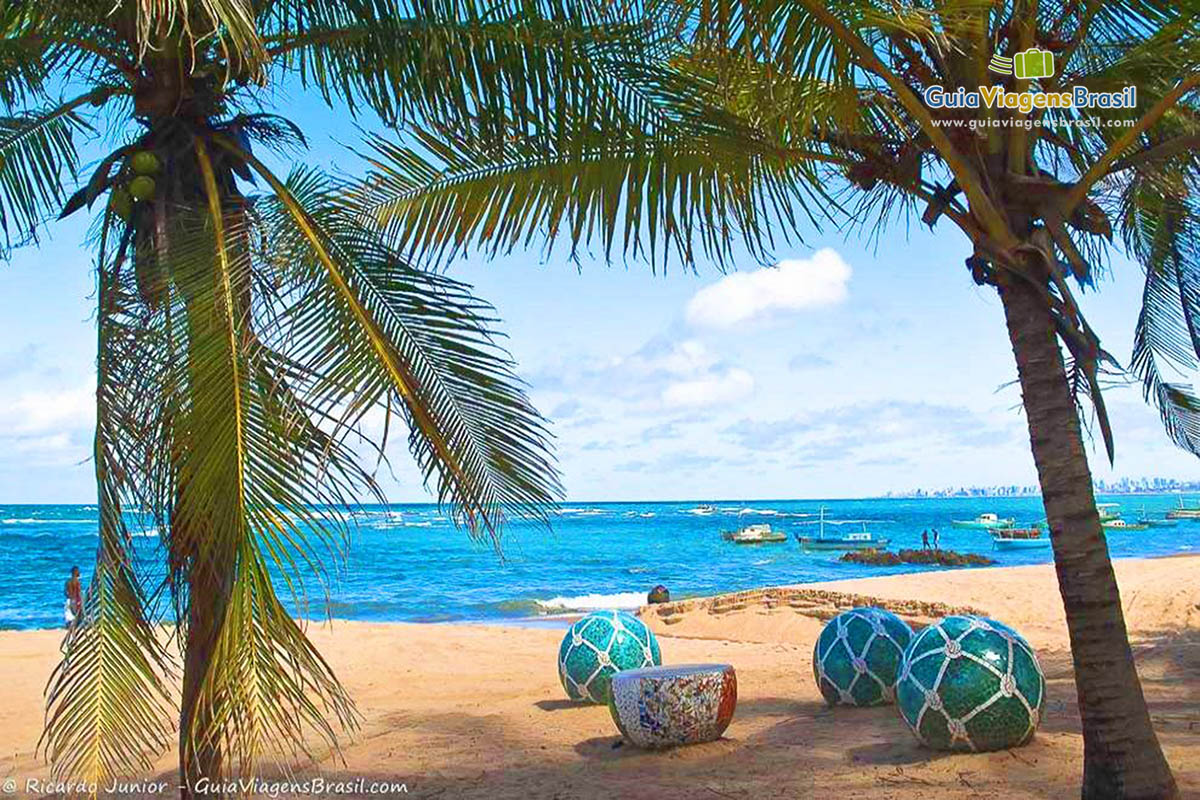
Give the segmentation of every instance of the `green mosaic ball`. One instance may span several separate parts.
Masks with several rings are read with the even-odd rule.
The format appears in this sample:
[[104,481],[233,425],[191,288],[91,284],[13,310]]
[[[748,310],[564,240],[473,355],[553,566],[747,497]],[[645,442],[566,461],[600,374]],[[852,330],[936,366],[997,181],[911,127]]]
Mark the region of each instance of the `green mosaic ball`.
[[1045,702],[1045,678],[1032,648],[1016,631],[995,620],[971,616],[950,616],[916,634],[905,653],[897,693],[897,705],[905,722],[924,745],[939,750],[989,751],[1022,746],[1031,740],[1042,718]]
[[603,704],[608,702],[612,677],[617,671],[661,665],[661,654],[656,637],[643,622],[628,613],[620,611],[600,611],[591,613],[574,623],[563,638],[558,655],[558,665],[560,680],[569,697],[573,700]]
[[828,705],[876,706],[893,702],[904,651],[914,634],[909,626],[896,615],[878,608],[860,607],[841,613],[826,624],[814,647],[813,660],[814,678]]

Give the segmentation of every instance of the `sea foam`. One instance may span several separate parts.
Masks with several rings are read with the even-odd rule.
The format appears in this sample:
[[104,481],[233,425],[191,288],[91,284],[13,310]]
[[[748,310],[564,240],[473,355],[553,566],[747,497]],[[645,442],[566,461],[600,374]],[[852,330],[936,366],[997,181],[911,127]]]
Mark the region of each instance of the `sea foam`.
[[535,600],[536,604],[540,608],[553,613],[559,613],[567,611],[586,611],[616,609],[631,609],[639,607],[646,603],[646,594],[642,592],[623,592],[625,593],[603,594],[596,593],[573,596],[559,596],[544,600]]

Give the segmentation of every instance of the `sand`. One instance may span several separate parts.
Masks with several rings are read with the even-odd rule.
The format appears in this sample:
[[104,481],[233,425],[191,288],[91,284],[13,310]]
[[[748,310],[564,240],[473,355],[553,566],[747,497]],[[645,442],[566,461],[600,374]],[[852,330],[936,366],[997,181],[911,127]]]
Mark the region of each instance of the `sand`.
[[[1069,653],[1052,567],[1036,566],[948,571],[764,590],[644,609],[668,662],[723,661],[736,665],[740,699],[735,718],[722,741],[655,754],[620,745],[606,708],[566,703],[556,674],[555,654],[563,631],[536,627],[335,623],[311,629],[311,634],[356,698],[364,723],[342,746],[343,763],[330,755],[299,772],[333,780],[400,781],[411,797],[480,798],[840,798],[1063,798],[1077,796],[1082,748]],[[951,610],[977,610],[1002,619],[1025,633],[1038,652],[1049,681],[1047,716],[1033,743],[1019,750],[979,755],[941,755],[920,748],[892,708],[829,710],[811,679],[811,650],[823,618],[872,597],[919,624]],[[1140,670],[1154,722],[1186,797],[1200,794],[1200,557],[1119,561],[1117,569]],[[0,632],[0,781],[49,774],[34,752],[41,725],[41,691],[57,654],[58,632]],[[173,754],[165,753],[154,776],[173,781]]]

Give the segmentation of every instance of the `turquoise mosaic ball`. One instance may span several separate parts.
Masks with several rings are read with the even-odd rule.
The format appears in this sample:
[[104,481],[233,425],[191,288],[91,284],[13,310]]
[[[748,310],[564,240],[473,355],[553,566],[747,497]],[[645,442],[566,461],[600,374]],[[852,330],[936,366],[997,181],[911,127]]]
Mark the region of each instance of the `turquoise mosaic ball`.
[[991,751],[1024,745],[1032,739],[1044,712],[1046,680],[1032,648],[1016,631],[995,620],[971,616],[950,616],[916,634],[906,651],[897,690],[897,705],[905,722],[924,745],[939,750]]
[[893,702],[896,683],[899,675],[904,651],[913,636],[911,628],[896,615],[878,608],[860,607],[841,613],[826,624],[814,647],[813,660],[814,677],[822,694],[829,705],[875,706]]
[[603,704],[609,701],[611,678],[617,671],[661,665],[661,654],[657,639],[645,624],[631,614],[620,611],[600,611],[591,613],[574,623],[563,638],[558,655],[558,665],[560,680],[569,697],[573,700]]

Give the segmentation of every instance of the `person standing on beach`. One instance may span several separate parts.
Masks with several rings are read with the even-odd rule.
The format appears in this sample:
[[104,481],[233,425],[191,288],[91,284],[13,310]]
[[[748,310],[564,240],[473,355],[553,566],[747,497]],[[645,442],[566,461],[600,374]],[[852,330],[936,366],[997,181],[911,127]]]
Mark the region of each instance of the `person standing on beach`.
[[927,529],[922,531],[922,549],[926,550],[930,549],[929,533]]
[[936,550],[940,550],[940,534],[937,529],[933,529],[933,548]]
[[82,614],[82,590],[80,578],[80,571],[78,566],[72,566],[69,579],[65,583],[64,591],[67,602],[67,628],[73,631],[80,621]]

